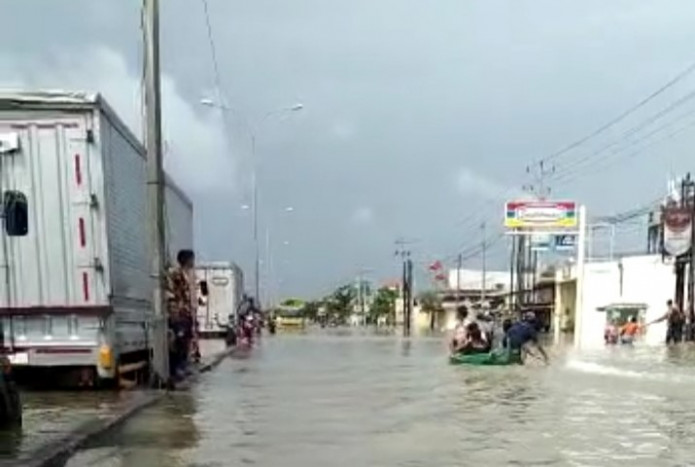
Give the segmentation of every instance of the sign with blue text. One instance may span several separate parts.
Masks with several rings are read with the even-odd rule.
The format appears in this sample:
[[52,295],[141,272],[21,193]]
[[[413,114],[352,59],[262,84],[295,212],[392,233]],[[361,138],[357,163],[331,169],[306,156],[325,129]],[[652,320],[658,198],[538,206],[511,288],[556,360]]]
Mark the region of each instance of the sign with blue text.
[[556,235],[554,245],[556,250],[561,251],[566,251],[575,249],[577,242],[577,236],[570,234],[565,234],[561,235]]

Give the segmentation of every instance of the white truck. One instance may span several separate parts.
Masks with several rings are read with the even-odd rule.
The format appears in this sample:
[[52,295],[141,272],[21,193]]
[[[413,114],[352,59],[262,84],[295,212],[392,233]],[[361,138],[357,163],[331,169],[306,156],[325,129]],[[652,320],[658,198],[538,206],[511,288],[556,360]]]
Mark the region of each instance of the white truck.
[[[150,361],[151,326],[153,322],[151,265],[149,251],[146,155],[144,147],[99,94],[56,92],[0,93],[0,192],[2,196],[2,223],[0,237],[0,317],[3,344],[16,368],[41,368],[61,371],[79,370],[80,378],[88,378],[87,384],[115,381],[120,370]],[[179,248],[193,249],[193,205],[183,192],[168,178],[165,192],[169,259],[173,261]]]
[[229,324],[229,318],[235,316],[243,295],[243,274],[239,266],[231,262],[210,262],[197,265],[196,272],[198,283],[198,297],[199,297],[197,314],[198,328],[198,333],[201,338],[220,337],[224,335]]

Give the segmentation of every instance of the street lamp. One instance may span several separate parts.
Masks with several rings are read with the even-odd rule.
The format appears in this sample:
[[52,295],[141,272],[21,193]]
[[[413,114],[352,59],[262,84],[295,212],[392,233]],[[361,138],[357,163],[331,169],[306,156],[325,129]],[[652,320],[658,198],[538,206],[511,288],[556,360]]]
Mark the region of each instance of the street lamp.
[[[263,263],[266,265],[266,274],[265,287],[268,305],[271,306],[273,302],[273,299],[276,295],[276,285],[273,279],[275,275],[275,263],[271,246],[270,233],[270,228],[266,226],[265,233],[266,242],[265,247],[265,256],[266,262]],[[291,213],[295,211],[293,206],[287,206],[282,210],[287,213]],[[281,242],[285,246],[290,246],[290,241],[286,239]]]
[[[305,106],[301,103],[297,103],[289,107],[285,107],[265,113],[262,118],[259,119],[256,124],[252,124],[245,120],[244,121],[251,139],[251,149],[253,162],[252,171],[252,201],[251,208],[253,211],[253,238],[255,254],[254,269],[254,287],[256,302],[261,304],[260,293],[260,249],[258,233],[258,195],[257,172],[258,161],[256,147],[257,136],[262,128],[262,126],[270,117],[285,113],[301,111]],[[231,112],[235,110],[232,108],[208,98],[202,98],[199,103],[205,106],[214,108],[224,112]]]

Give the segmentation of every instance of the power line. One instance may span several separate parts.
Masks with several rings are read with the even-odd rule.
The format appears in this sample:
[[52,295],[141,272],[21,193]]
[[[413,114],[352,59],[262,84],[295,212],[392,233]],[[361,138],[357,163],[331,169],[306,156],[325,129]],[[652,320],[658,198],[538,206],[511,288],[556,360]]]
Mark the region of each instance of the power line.
[[[638,110],[675,85],[695,70],[695,61],[666,83],[654,91],[636,104],[627,109],[614,118],[583,137],[571,143],[560,150],[547,156],[536,160],[536,163],[547,162],[558,159],[565,154],[581,146],[592,139],[600,135]],[[513,187],[505,190],[501,190],[497,196],[483,203],[483,206],[488,206],[514,191]],[[469,223],[476,225],[478,222],[477,213],[467,216],[456,224],[458,226]],[[669,106],[676,107],[692,97],[692,92]],[[633,133],[628,133],[624,136],[629,136],[640,129],[633,129]],[[652,117],[653,121],[659,118],[658,114]],[[662,113],[669,109],[667,108]]]
[[218,100],[222,105],[226,105],[226,103],[223,99],[220,73],[216,47],[213,30],[210,18],[208,0],[201,0],[202,3],[206,27],[208,43],[210,50],[213,69],[213,77],[215,89]]
[[[652,136],[671,128],[677,123],[695,114],[695,109],[692,109],[669,122],[657,127],[635,139],[630,140],[630,137],[649,126],[677,108],[687,101],[695,97],[695,91],[692,92],[680,99],[676,102],[671,104],[666,108],[625,132],[620,139],[612,142],[574,161],[560,172],[556,181],[559,179],[569,180],[577,177],[571,177],[581,172],[585,169],[593,166],[592,159],[603,162],[612,156],[620,156],[625,150],[635,146],[639,149],[631,153],[627,153],[627,157],[637,154],[657,143],[669,139],[695,123],[691,122],[663,138],[655,140],[641,147],[638,144],[648,140]],[[629,141],[627,145],[619,149],[610,152],[607,157],[601,155],[614,147],[618,146],[625,141]]]
[[580,146],[595,137],[603,133],[638,110],[676,84],[695,70],[695,61],[687,67],[672,79],[640,101],[617,116],[593,131],[581,138],[571,143],[562,149],[540,160],[550,161],[558,158],[575,148]]

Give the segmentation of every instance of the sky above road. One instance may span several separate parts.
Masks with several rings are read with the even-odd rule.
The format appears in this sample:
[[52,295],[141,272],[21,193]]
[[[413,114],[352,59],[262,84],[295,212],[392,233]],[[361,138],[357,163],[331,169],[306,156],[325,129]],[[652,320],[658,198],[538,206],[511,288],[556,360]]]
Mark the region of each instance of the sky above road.
[[[252,278],[251,218],[242,206],[250,203],[250,140],[246,122],[258,122],[268,112],[302,102],[304,111],[267,119],[257,131],[261,234],[272,254],[264,256],[263,276],[274,294],[321,294],[365,269],[374,280],[398,275],[394,241],[399,237],[417,240],[409,246],[419,267],[435,259],[449,260],[459,251],[467,252],[466,267],[478,267],[481,257],[473,255],[481,239],[480,222],[487,221],[491,268],[506,269],[507,239],[493,241],[501,230],[503,201],[520,195],[522,185],[531,183],[526,167],[590,133],[635,105],[695,62],[695,4],[690,0],[653,1],[635,0],[508,0],[207,0],[219,72],[218,91],[202,0],[169,0],[161,2],[163,101],[167,168],[195,202],[197,250],[204,259],[238,261]],[[139,134],[142,49],[139,0],[0,0],[4,23],[0,31],[0,86],[100,91]],[[643,205],[664,192],[668,175],[686,172],[692,159],[695,78],[690,74],[615,125],[546,163],[556,171],[547,181],[555,197],[585,202],[591,215],[611,214]],[[200,105],[201,97],[223,101],[231,110],[227,120],[217,110]],[[639,226],[620,227],[637,247],[647,235]]]

